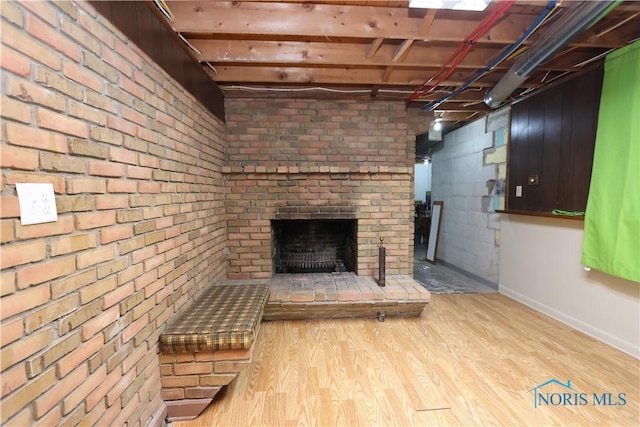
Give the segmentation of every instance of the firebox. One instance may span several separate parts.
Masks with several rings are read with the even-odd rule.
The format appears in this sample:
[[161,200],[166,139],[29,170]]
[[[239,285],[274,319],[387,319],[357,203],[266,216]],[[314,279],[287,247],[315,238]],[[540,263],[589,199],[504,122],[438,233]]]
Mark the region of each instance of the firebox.
[[271,245],[273,270],[276,274],[287,273],[356,272],[357,254],[357,220],[271,220],[272,241]]

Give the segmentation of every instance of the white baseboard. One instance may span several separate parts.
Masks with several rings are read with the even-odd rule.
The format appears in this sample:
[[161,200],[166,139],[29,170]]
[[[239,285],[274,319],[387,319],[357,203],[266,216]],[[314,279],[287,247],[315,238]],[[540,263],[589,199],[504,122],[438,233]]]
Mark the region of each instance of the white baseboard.
[[533,299],[516,291],[510,289],[501,285],[499,288],[499,293],[515,300],[535,310],[547,315],[596,339],[640,360],[640,347],[622,339],[608,332],[598,328],[593,325],[566,314],[554,308]]

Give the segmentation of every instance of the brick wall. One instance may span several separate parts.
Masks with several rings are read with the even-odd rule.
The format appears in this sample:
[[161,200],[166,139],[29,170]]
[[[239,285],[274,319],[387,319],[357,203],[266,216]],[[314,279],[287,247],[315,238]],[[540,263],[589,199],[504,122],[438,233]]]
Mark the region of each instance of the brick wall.
[[[6,425],[144,425],[162,409],[157,341],[168,319],[187,304],[209,279],[224,277],[225,226],[221,167],[224,160],[225,127],[84,2],[1,2],[2,20],[2,121],[0,198],[1,264],[1,376],[0,424]],[[56,223],[21,226],[15,184],[26,182],[53,183],[59,217]]]
[[377,249],[381,236],[387,249],[387,274],[413,274],[413,171],[415,152],[415,135],[411,129],[425,118],[416,110],[406,110],[402,102],[386,102],[234,99],[225,102],[228,136],[227,165],[224,169],[228,226],[229,278],[268,277],[272,275],[270,219],[358,219],[357,235],[358,247],[357,274],[375,275],[378,267]]

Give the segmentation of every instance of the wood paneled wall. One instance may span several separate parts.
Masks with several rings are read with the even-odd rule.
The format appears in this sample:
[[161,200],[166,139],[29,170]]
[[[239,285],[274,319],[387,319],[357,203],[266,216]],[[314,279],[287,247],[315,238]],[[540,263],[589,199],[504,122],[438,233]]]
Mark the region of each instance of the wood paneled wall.
[[[512,105],[511,116],[511,136],[509,159],[507,210],[543,212],[550,212],[555,209],[574,211],[584,211],[586,207],[594,150],[604,66],[600,65],[572,79],[556,85]],[[516,186],[522,186],[522,197],[516,197]],[[531,181],[537,175],[537,184]]]
[[199,64],[186,52],[173,32],[169,31],[151,9],[151,5],[146,2],[128,1],[90,1],[93,7],[135,43],[139,47],[155,62],[159,65],[219,119],[224,121],[225,117],[223,93],[209,77]]

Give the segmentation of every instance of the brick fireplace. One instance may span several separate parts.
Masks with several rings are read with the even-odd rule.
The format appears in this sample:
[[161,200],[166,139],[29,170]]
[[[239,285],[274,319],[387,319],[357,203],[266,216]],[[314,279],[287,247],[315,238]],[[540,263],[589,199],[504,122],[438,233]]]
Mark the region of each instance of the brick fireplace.
[[357,243],[352,264],[355,274],[369,276],[377,274],[378,263],[377,250],[381,237],[387,250],[387,274],[413,274],[413,175],[415,136],[412,125],[424,120],[416,110],[406,110],[403,103],[383,102],[296,100],[267,100],[245,98],[226,100],[227,128],[227,163],[223,170],[225,181],[225,205],[227,221],[228,278],[233,279],[268,278],[277,273],[277,246],[273,243],[274,232],[280,232],[283,222],[315,221],[314,225],[303,225],[303,233],[327,221],[353,221],[353,240]]
[[357,268],[357,220],[338,220],[311,219],[307,220],[271,220],[272,244],[271,254],[272,262],[272,271],[277,274],[294,273],[315,273],[354,272]]

